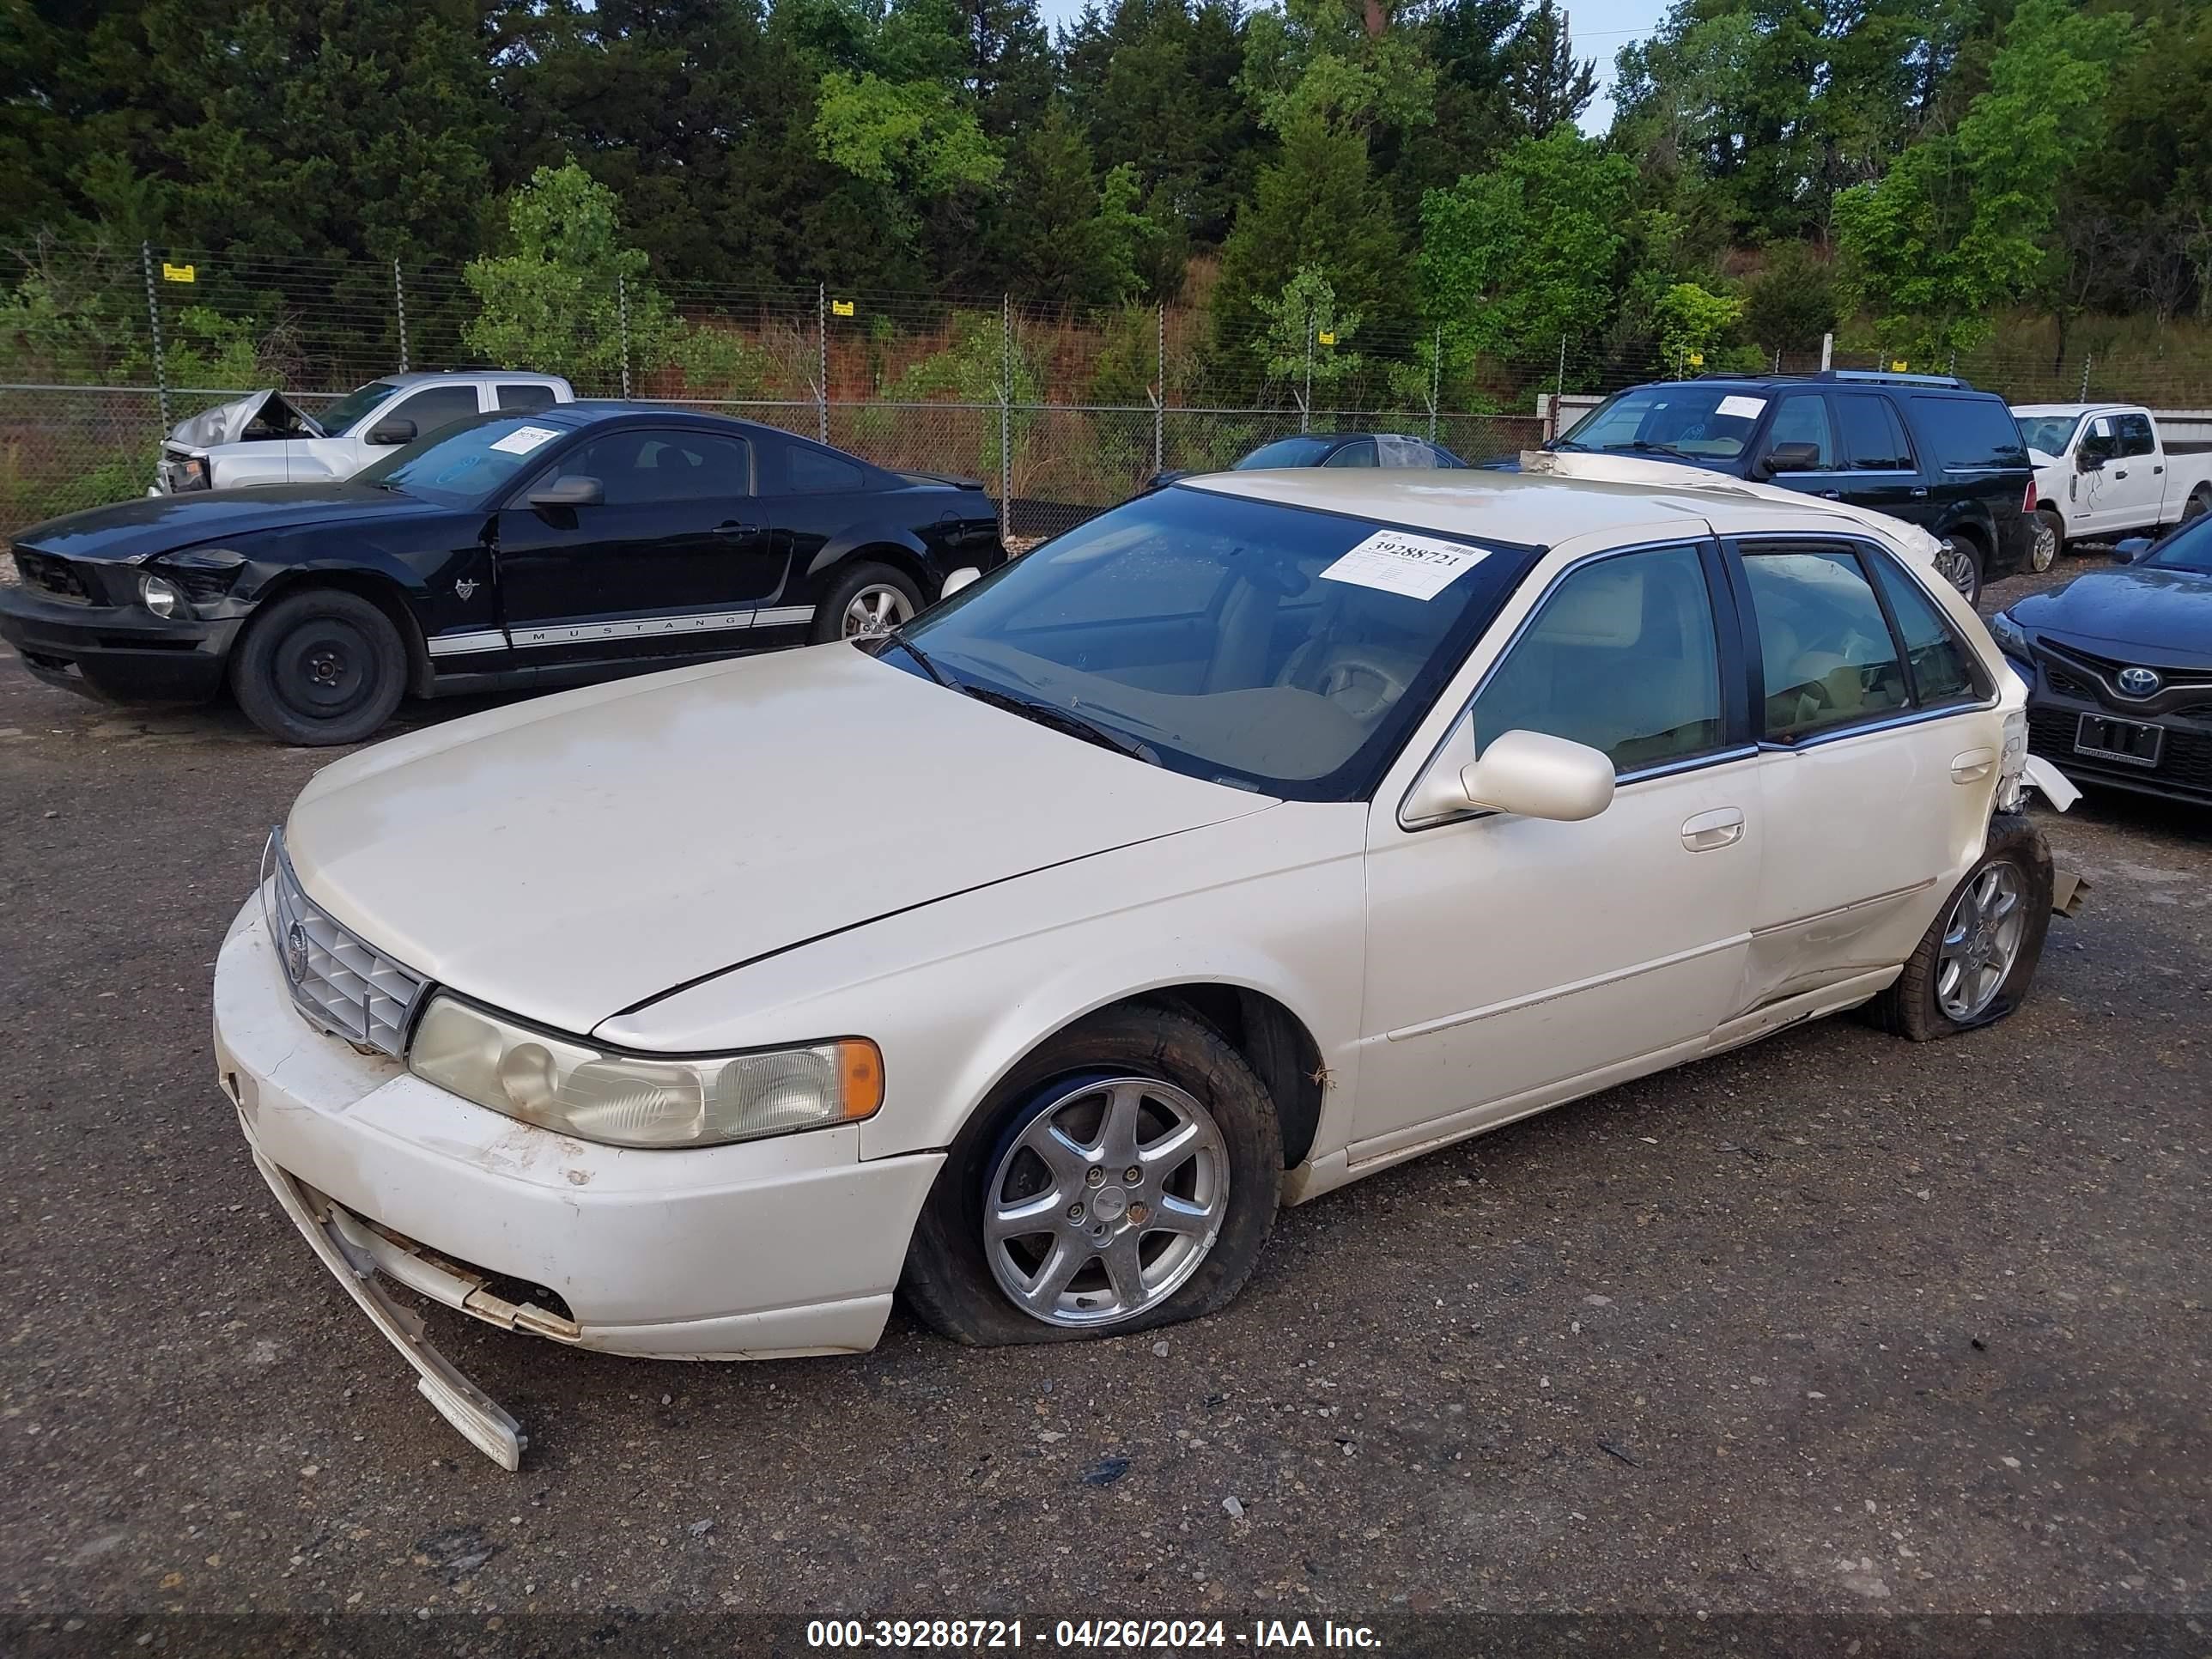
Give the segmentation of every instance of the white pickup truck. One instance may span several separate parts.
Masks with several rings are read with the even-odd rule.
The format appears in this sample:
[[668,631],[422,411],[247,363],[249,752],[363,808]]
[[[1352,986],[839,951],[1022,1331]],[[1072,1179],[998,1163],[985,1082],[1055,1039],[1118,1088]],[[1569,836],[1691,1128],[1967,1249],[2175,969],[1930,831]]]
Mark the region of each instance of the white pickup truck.
[[2198,427],[2212,437],[2212,418],[2190,424],[2186,437],[2141,406],[2112,404],[2015,405],[2012,410],[2035,465],[2039,532],[2029,563],[2044,570],[2070,540],[2112,541],[2124,536],[2151,532],[2212,508],[2212,441],[2196,441]]
[[308,415],[276,390],[257,391],[194,416],[177,426],[164,443],[152,495],[256,485],[315,482],[349,477],[383,453],[455,421],[482,412],[531,410],[575,400],[571,385],[562,377],[508,371],[404,372],[383,377],[347,394],[316,415]]

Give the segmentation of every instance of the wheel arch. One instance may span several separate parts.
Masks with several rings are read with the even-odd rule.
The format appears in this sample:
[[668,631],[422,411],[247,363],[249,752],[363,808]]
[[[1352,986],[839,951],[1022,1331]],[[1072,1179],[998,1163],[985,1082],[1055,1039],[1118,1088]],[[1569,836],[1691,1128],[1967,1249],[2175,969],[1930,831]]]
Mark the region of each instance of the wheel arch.
[[826,544],[811,562],[804,580],[817,602],[852,568],[861,563],[881,563],[915,580],[925,604],[932,602],[941,580],[918,538],[877,529]]
[[432,672],[424,632],[400,584],[387,576],[356,568],[307,568],[279,570],[255,595],[254,617],[291,594],[320,587],[349,592],[375,605],[396,628],[408,658],[408,693],[420,697],[431,694]]
[[[1023,1060],[1059,1041],[1085,1021],[1115,1009],[1168,1008],[1195,1018],[1219,1035],[1252,1069],[1274,1107],[1281,1133],[1285,1168],[1294,1168],[1309,1156],[1314,1143],[1330,1077],[1317,1042],[1305,1022],[1278,998],[1250,987],[1216,979],[1165,984],[1109,1000],[1071,1015],[1036,1037],[1005,1068],[1010,1073]],[[969,1114],[969,1121],[997,1103],[1005,1073]]]

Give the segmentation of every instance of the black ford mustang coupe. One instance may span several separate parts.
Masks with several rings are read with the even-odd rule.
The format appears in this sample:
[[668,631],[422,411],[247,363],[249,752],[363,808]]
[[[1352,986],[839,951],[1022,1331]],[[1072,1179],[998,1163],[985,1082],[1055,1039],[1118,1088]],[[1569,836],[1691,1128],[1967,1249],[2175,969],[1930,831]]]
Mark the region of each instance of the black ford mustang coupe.
[[2028,706],[2032,748],[2081,781],[2212,805],[2212,514],[2190,519],[2156,544],[2134,539],[2119,544],[2123,568],[2081,574],[2056,591],[2028,596],[1990,619],[1990,634],[2031,687]]
[[121,701],[198,701],[228,682],[247,715],[272,736],[301,745],[356,742],[385,723],[401,696],[571,684],[752,651],[886,632],[946,592],[1005,562],[994,507],[978,484],[894,471],[781,431],[718,416],[633,404],[581,403],[483,417],[418,439],[346,481],[151,497],[61,517],[21,532],[12,546],[21,585],[0,587],[0,632],[41,679]]

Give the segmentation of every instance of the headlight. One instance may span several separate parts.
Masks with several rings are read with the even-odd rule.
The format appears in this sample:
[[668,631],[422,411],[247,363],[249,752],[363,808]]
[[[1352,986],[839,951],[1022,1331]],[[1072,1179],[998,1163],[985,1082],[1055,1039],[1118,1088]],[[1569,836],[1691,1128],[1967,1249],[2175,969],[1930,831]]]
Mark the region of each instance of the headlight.
[[2031,659],[2028,635],[2007,612],[2000,611],[1990,619],[1988,625],[1990,635],[2002,651],[2008,655],[2024,661]]
[[789,1049],[703,1058],[657,1059],[612,1052],[511,1023],[449,996],[440,995],[422,1015],[407,1054],[414,1074],[484,1107],[550,1130],[611,1145],[659,1148],[701,1146],[770,1136],[865,1119],[882,1103],[883,1071],[880,1053],[871,1041],[847,1039]]
[[158,617],[168,619],[187,613],[184,595],[176,584],[163,576],[148,575],[142,578],[141,592],[147,608]]

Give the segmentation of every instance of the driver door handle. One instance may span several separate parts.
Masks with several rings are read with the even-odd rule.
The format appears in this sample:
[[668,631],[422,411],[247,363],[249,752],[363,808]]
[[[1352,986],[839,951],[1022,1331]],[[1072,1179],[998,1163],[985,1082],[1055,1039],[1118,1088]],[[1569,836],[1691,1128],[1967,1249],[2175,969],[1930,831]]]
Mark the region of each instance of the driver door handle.
[[726,521],[714,528],[713,533],[719,536],[745,537],[757,533],[757,526],[733,521]]
[[1685,848],[1694,853],[1722,848],[1735,843],[1742,837],[1745,820],[1741,809],[1723,807],[1696,815],[1683,823],[1680,834]]
[[1950,768],[1950,775],[1956,784],[1968,785],[1978,782],[1988,777],[1999,758],[1995,750],[1986,747],[1978,747],[1960,753],[1954,757]]
[[1929,493],[1928,487],[1924,485],[1917,485],[1912,487],[1910,493],[1911,497],[1917,499],[1925,499]]

